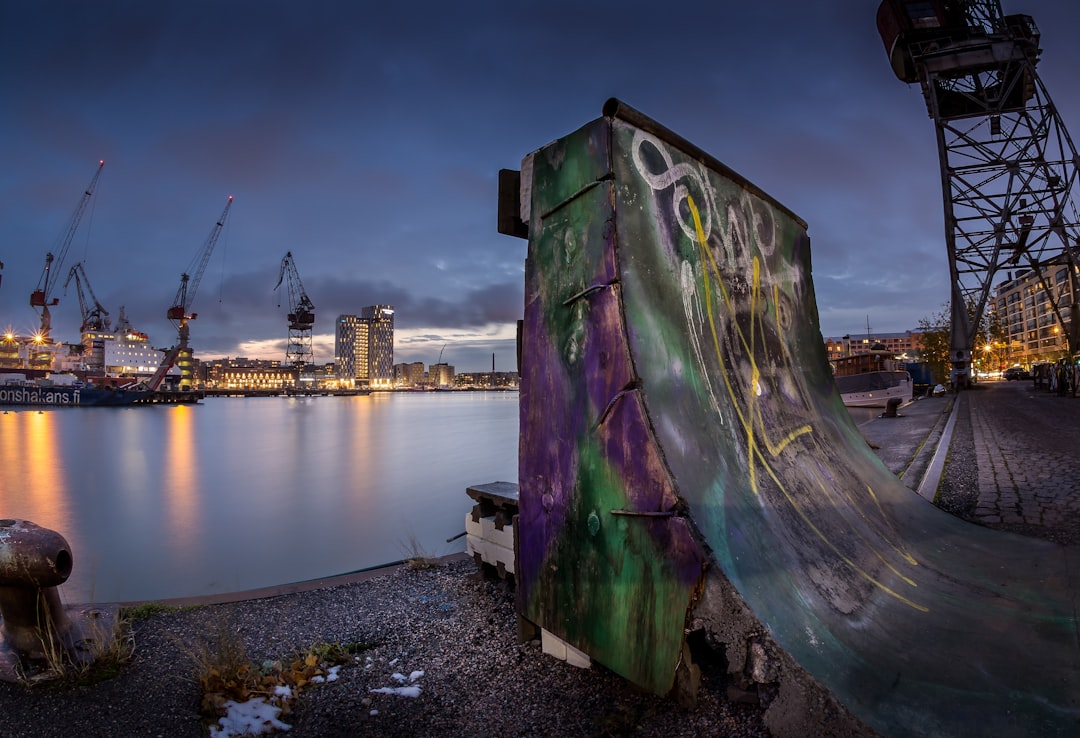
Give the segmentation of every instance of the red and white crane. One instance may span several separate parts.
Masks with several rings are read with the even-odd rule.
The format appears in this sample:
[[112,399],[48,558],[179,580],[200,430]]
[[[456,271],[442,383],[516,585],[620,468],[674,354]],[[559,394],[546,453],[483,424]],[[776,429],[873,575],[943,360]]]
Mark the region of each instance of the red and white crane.
[[37,287],[30,295],[30,305],[38,310],[40,317],[40,328],[38,339],[42,342],[48,342],[51,326],[51,316],[49,308],[58,304],[59,299],[52,296],[58,276],[62,269],[64,260],[87,205],[99,179],[105,162],[101,160],[93,177],[77,205],[65,231],[58,242],[55,254],[51,251],[46,254],[45,265]]
[[190,311],[203,275],[215,245],[223,228],[234,198],[230,195],[221,216],[217,220],[205,242],[193,260],[188,271],[182,273],[180,284],[172,305],[167,311],[166,317],[178,327],[178,343],[167,353],[161,366],[151,381],[151,389],[157,389],[166,372],[177,362],[181,367],[180,389],[190,389],[193,383],[192,353],[189,344],[189,321],[197,318],[197,313]]

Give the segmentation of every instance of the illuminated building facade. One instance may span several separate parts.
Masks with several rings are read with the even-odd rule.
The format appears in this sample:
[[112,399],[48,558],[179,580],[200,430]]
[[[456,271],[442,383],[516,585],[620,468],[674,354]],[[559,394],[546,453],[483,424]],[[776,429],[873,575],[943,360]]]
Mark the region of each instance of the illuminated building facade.
[[428,372],[430,384],[435,387],[449,387],[453,385],[455,376],[455,367],[446,363],[438,363],[430,366]]
[[828,359],[834,359],[869,352],[872,346],[881,345],[886,350],[898,357],[906,356],[912,358],[920,353],[922,344],[921,340],[922,334],[918,332],[906,331],[902,333],[879,333],[871,335],[857,336],[829,337],[825,339],[825,346]]
[[426,382],[426,374],[423,362],[413,362],[411,363],[403,363],[394,365],[395,382],[395,386],[402,387],[422,387]]
[[339,378],[344,382],[352,382],[366,378],[366,326],[362,326],[359,317],[355,315],[342,314],[336,319],[335,342],[335,360]]
[[335,335],[335,357],[339,378],[343,381],[352,381],[358,385],[376,388],[390,388],[394,379],[393,354],[394,328],[394,311],[390,305],[375,305],[363,308],[360,316],[342,314],[337,317]]
[[240,389],[274,391],[295,387],[296,382],[296,367],[282,367],[280,360],[265,360],[241,358],[227,358],[204,361],[205,381],[206,385],[214,389]]
[[388,305],[375,305],[363,308],[360,319],[368,326],[367,337],[368,382],[371,387],[389,388],[393,385],[394,331],[394,308]]
[[[1063,259],[1042,264],[1041,268],[1046,278],[1045,286],[1033,270],[1019,269],[1007,274],[1006,280],[996,286],[992,308],[1003,334],[1003,345],[982,347],[984,351],[994,354],[1002,366],[1020,364],[1025,366],[1042,361],[1053,361],[1066,356],[1068,352],[1067,336],[1071,321],[1070,309],[1073,299],[1067,265]],[[1052,289],[1061,314],[1061,321],[1052,309],[1046,285]]]

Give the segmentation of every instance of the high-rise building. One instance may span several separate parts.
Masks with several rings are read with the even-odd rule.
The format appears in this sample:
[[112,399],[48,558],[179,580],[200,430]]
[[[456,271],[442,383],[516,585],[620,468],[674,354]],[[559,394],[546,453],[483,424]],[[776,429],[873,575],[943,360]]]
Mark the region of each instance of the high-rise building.
[[[1041,263],[1042,279],[1033,269],[1021,268],[1005,273],[1007,278],[996,286],[996,295],[991,305],[991,313],[1000,327],[1001,335],[999,345],[981,347],[987,354],[994,353],[999,365],[1028,364],[1044,361],[1054,361],[1068,355],[1069,347],[1067,337],[1071,326],[1073,297],[1068,263],[1063,257]],[[1054,312],[1051,293],[1059,308],[1058,314]]]
[[357,353],[358,337],[360,330],[360,319],[357,315],[342,314],[337,317],[335,336],[335,358],[339,379],[346,381],[355,381],[359,376],[359,365]]
[[391,305],[375,305],[363,308],[361,316],[368,326],[367,346],[368,376],[369,386],[390,388],[393,384],[394,310]]
[[371,387],[390,387],[393,383],[393,307],[386,305],[376,305],[363,308],[360,316],[343,314],[338,316],[335,334],[335,357],[338,369],[338,375],[341,380]]

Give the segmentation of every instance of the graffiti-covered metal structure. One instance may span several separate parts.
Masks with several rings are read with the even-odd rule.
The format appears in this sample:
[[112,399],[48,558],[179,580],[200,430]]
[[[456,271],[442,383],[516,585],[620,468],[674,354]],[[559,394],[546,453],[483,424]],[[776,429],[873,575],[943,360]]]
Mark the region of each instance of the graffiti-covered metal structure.
[[803,220],[706,153],[625,104],[611,99],[599,118],[527,156],[521,165],[517,221],[500,212],[500,230],[529,237],[521,350],[519,505],[516,572],[520,614],[626,678],[659,694],[695,682],[692,640],[723,649],[729,671],[751,688],[769,685],[768,725],[778,735],[805,735],[809,724],[833,736],[870,730],[889,735],[1030,734],[1063,735],[1075,729],[1080,715],[1080,656],[1076,640],[1077,553],[1054,544],[977,528],[944,513],[904,487],[866,444],[843,407],[825,357],[811,278],[810,244]]

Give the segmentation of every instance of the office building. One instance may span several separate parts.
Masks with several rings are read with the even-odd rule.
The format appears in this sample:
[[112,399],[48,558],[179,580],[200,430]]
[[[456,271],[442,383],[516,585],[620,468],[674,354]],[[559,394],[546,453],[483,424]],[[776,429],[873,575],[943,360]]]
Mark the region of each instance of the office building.
[[394,378],[393,355],[394,327],[394,309],[388,305],[376,305],[363,308],[359,316],[346,314],[339,315],[336,322],[335,339],[335,357],[339,378],[342,382],[374,388],[391,388]]
[[361,318],[368,325],[367,346],[368,376],[369,387],[377,388],[389,388],[393,385],[394,331],[394,308],[388,305],[376,305],[363,308]]

